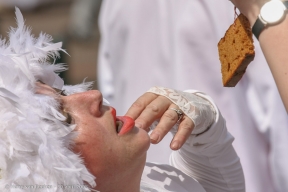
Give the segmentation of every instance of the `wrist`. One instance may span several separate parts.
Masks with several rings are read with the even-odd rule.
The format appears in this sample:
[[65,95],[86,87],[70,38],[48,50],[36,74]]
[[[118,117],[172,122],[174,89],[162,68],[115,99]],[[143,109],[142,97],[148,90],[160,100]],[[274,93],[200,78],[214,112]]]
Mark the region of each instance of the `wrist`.
[[258,40],[260,35],[264,29],[272,26],[279,25],[284,20],[287,13],[288,7],[288,1],[278,0],[271,0],[267,2],[261,7],[259,15],[254,23],[253,25],[252,23],[252,32]]
[[233,3],[239,10],[242,13],[247,17],[249,21],[251,26],[253,26],[257,19],[259,14],[260,14],[261,7],[267,2],[271,0],[262,0],[254,2],[256,1],[254,0],[248,0],[252,2],[251,3],[241,2],[244,0],[231,0]]
[[258,18],[258,17],[260,13],[261,7],[267,2],[262,2],[264,3],[259,5],[257,4],[256,4],[252,6],[251,7],[250,11],[247,14],[247,15],[244,14],[248,19],[250,23],[251,26],[253,26]]
[[257,11],[254,11],[247,15],[248,16],[245,15],[248,19],[251,26],[253,26],[255,23],[257,19],[260,12],[260,9],[257,9]]

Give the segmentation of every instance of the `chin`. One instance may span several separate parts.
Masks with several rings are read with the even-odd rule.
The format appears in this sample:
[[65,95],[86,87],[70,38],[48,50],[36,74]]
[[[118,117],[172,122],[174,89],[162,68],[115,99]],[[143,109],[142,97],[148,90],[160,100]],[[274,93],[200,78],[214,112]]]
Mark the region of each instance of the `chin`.
[[144,155],[146,160],[146,154],[150,146],[150,138],[148,134],[145,130],[134,127],[134,129],[130,132],[132,137],[131,136],[130,140],[135,147],[135,152],[138,157],[142,157]]
[[[144,149],[142,149],[146,152],[147,152],[150,146],[151,140],[150,141],[150,136],[148,134],[145,130],[141,129],[138,128],[140,133],[141,133],[141,141],[142,139]],[[146,156],[146,153],[145,154]]]

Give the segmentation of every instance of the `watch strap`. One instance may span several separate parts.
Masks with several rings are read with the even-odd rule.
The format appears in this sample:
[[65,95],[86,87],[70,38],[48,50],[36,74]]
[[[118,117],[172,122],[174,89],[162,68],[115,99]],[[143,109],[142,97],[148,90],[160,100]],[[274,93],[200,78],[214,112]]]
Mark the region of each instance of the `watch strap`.
[[[258,18],[260,17],[258,17],[252,28],[252,33],[254,34],[258,41],[259,39],[260,34],[265,27],[267,25],[263,25],[265,24]],[[287,8],[286,11],[288,8],[288,1],[282,1],[282,2],[285,6]]]
[[257,39],[258,41],[259,39],[260,33],[261,33],[265,26],[263,22],[258,18],[257,19],[252,28],[252,32],[255,36]]

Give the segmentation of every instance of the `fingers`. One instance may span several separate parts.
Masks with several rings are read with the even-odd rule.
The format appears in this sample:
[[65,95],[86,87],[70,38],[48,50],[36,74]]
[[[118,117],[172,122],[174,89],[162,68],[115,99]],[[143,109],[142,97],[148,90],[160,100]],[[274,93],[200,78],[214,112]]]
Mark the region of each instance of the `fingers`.
[[[136,117],[135,124],[138,128],[141,128],[147,131],[149,131],[149,126],[156,120],[161,118],[163,114],[171,104],[172,102],[166,98],[162,96],[156,96],[156,98],[152,101],[143,109],[143,105],[145,106],[150,99],[153,99],[153,96],[148,95],[148,96],[144,94],[143,96],[145,96],[143,98],[139,98],[139,100],[135,102],[129,110],[131,110],[129,112],[133,113],[134,110],[137,114],[132,117]],[[134,108],[132,108],[133,106],[134,104]],[[140,110],[140,115],[139,113]]]
[[[134,102],[125,115],[129,116],[135,120],[135,126],[136,126],[145,130],[148,132],[149,131],[149,127],[155,120],[160,119],[159,123],[150,135],[151,143],[156,144],[160,142],[164,137],[172,128],[177,122],[179,117],[176,111],[168,108],[180,109],[179,107],[173,103],[168,99],[166,97],[157,95],[152,93],[145,93]],[[181,148],[191,134],[194,127],[193,121],[188,117],[184,115],[179,125],[178,130],[173,139],[169,147],[173,150],[177,150]]]
[[158,124],[155,129],[154,129],[150,135],[151,143],[156,144],[160,142],[164,137],[172,128],[177,122],[178,120],[178,115],[174,110],[168,109],[171,108],[178,109],[178,106],[174,104],[171,104],[166,110],[162,116]]
[[179,125],[178,130],[172,141],[170,145],[170,148],[173,150],[177,150],[181,148],[191,134],[194,128],[194,124],[192,120],[189,117],[185,116],[184,116],[180,124]]
[[[156,144],[160,142],[164,137],[172,128],[177,122],[178,120],[178,115],[175,111],[171,110],[169,110],[169,108],[174,108],[178,109],[176,105],[172,104],[168,109],[163,115],[159,123],[150,135],[151,141],[151,143]],[[177,150],[181,148],[191,134],[194,128],[194,124],[192,120],[188,117],[184,115],[178,127],[178,130],[173,139],[169,147],[173,150]]]
[[125,115],[126,116],[128,116],[135,120],[139,117],[142,112],[146,107],[148,105],[158,96],[152,93],[146,93],[144,94],[136,100],[128,110]]

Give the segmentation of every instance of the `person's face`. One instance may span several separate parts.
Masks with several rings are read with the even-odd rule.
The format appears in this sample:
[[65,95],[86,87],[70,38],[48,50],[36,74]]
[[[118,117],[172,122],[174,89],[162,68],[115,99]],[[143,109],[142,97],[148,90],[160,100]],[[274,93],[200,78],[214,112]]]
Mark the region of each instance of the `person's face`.
[[119,174],[120,177],[126,177],[130,168],[135,174],[135,170],[141,172],[145,163],[146,157],[146,151],[148,150],[150,143],[150,139],[148,135],[144,130],[134,127],[134,122],[132,119],[128,119],[128,123],[124,123],[123,127],[126,127],[123,134],[123,131],[119,134],[116,127],[115,120],[116,111],[111,107],[103,105],[103,99],[101,93],[98,91],[89,91],[66,96],[61,95],[49,86],[39,83],[38,84],[37,93],[51,95],[57,97],[62,105],[62,109],[71,116],[71,123],[77,125],[76,130],[79,134],[76,139],[73,147],[73,151],[80,154],[83,157],[85,165],[88,169],[96,178],[97,186],[106,180],[104,179],[113,180],[114,175]]

